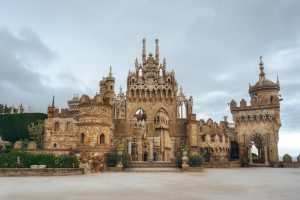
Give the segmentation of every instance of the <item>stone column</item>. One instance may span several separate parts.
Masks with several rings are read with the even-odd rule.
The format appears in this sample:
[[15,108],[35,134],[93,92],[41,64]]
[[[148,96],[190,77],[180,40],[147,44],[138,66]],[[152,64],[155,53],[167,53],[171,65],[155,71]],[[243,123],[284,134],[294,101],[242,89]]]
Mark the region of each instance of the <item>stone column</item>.
[[265,161],[265,165],[269,165],[268,156],[268,151],[267,146],[264,146],[264,151]]
[[249,150],[249,164],[253,164],[252,157],[252,153],[251,149],[252,149],[250,145]]
[[175,141],[176,139],[175,138],[171,138],[171,149],[170,158],[174,159],[175,161],[175,152],[174,154],[175,150]]
[[128,154],[131,155],[132,143],[130,138],[128,141]]
[[154,146],[153,142],[153,138],[149,138],[148,142],[149,140],[149,146],[150,150],[149,155],[149,161],[153,161],[153,144]]

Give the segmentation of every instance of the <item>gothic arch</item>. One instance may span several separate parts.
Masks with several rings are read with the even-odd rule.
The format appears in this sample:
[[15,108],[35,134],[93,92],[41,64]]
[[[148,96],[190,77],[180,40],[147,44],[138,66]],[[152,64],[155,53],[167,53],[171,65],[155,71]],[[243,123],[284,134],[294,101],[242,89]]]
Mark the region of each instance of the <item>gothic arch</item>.
[[99,137],[99,143],[101,144],[105,144],[105,134],[103,133],[101,133]]
[[83,144],[85,143],[85,135],[86,134],[82,133],[80,135],[80,143]]

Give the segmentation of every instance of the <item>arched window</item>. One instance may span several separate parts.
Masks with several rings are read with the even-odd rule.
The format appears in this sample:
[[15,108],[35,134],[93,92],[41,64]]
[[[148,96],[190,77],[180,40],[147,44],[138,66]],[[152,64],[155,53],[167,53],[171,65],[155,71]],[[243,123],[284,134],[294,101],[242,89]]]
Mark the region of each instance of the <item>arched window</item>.
[[80,143],[82,143],[82,145],[85,141],[85,137],[84,133],[81,133],[80,138]]
[[55,122],[54,127],[54,131],[58,131],[59,129],[59,122]]
[[272,105],[273,101],[273,96],[271,96],[270,98],[270,102]]
[[65,127],[65,131],[70,131],[71,127],[71,123],[69,122],[67,122]]
[[105,144],[105,135],[102,133],[100,136],[99,142],[101,143],[99,144]]

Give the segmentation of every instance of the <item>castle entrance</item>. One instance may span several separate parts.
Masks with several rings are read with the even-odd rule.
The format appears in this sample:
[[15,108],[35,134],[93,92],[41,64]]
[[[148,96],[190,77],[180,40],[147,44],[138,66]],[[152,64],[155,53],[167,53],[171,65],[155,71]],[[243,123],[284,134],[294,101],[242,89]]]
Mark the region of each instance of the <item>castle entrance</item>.
[[230,159],[233,160],[238,160],[239,158],[239,147],[237,142],[236,141],[232,141],[230,147]]
[[258,133],[255,133],[251,138],[249,142],[248,153],[249,163],[252,164],[258,163],[263,163],[268,164],[268,151],[267,146],[263,137]]

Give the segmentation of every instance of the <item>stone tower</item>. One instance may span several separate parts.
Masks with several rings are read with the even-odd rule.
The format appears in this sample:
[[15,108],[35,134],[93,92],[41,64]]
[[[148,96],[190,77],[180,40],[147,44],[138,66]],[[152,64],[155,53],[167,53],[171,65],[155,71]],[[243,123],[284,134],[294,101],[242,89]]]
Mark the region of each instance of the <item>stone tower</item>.
[[126,127],[128,127],[127,133],[132,139],[133,144],[132,151],[134,160],[170,160],[171,146],[170,132],[173,132],[175,128],[176,110],[176,105],[177,83],[174,74],[166,71],[166,62],[165,58],[161,64],[159,61],[159,42],[157,38],[155,41],[155,56],[151,52],[147,57],[146,52],[146,40],[143,38],[142,61],[140,64],[136,58],[135,65],[135,72],[129,72],[127,83],[127,90],[126,97],[127,101],[126,106]]
[[[266,164],[278,162],[278,150],[279,130],[281,126],[280,113],[280,103],[281,99],[279,94],[280,86],[278,78],[275,83],[269,80],[265,76],[263,60],[261,56],[259,65],[260,71],[258,82],[254,86],[249,85],[250,105],[247,105],[246,99],[241,99],[239,108],[234,100],[231,101],[230,106],[231,112],[233,116],[233,120],[236,125],[237,138],[239,146],[240,159],[247,159],[250,163],[257,162],[262,162]],[[256,158],[252,158],[251,149],[255,146],[258,154]]]

